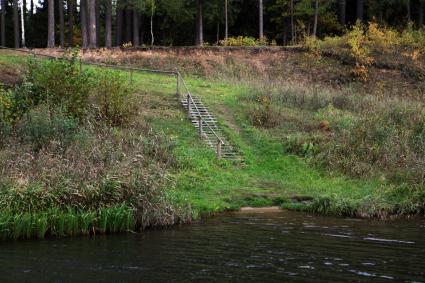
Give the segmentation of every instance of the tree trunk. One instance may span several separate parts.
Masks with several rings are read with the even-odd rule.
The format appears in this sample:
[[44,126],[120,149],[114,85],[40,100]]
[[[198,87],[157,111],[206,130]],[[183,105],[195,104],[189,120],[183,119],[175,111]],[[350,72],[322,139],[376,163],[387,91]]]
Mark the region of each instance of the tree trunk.
[[225,0],[225,39],[227,42],[228,36],[228,0]]
[[423,27],[424,23],[424,15],[425,5],[425,1],[423,0],[420,1],[419,19],[419,26],[420,28]]
[[364,14],[364,0],[357,0],[357,20],[359,20],[363,22]]
[[68,0],[68,30],[69,28],[68,37],[68,43],[69,47],[73,47],[73,43],[74,27],[74,1],[76,0]]
[[32,18],[34,11],[34,0],[30,0],[30,9],[29,14],[30,18]]
[[260,39],[264,37],[264,30],[263,11],[263,0],[259,0],[259,37]]
[[155,38],[154,39],[153,25],[154,9],[154,5],[152,4],[151,10],[150,25],[151,41],[151,46],[155,45],[154,44]]
[[96,22],[96,0],[88,0],[89,21],[89,48],[96,48],[97,44],[97,37],[96,29],[97,31]]
[[6,6],[6,0],[1,0],[1,24],[1,46],[6,46],[6,33],[5,35],[6,30],[5,26],[6,20],[5,22]]
[[294,0],[291,0],[290,3],[290,12],[291,28],[291,38],[292,44],[295,44],[295,39],[296,35],[294,21]]
[[346,0],[339,0],[339,20],[341,25],[345,25],[346,23]]
[[82,46],[83,48],[87,48],[88,46],[88,39],[87,20],[87,0],[80,0],[80,20],[81,30],[82,42]]
[[141,13],[140,20],[140,42],[142,46],[144,44],[145,28],[145,17],[143,13]]
[[120,2],[118,0],[117,5],[117,14],[116,21],[117,19],[116,36],[116,46],[119,47],[122,43],[122,32],[123,28],[124,12],[123,10],[119,5]]
[[317,35],[318,20],[319,8],[319,0],[315,0],[315,7],[314,20],[313,33],[313,37],[316,37]]
[[54,0],[48,0],[48,38],[47,47],[50,48],[54,48],[55,46],[55,31],[54,27],[55,27],[54,7]]
[[60,47],[63,48],[65,47],[65,36],[64,31],[65,27],[64,18],[64,9],[63,0],[59,0],[58,3],[59,16],[60,24]]
[[411,22],[411,4],[410,0],[407,0],[406,7],[407,5],[406,9],[407,7],[407,16],[408,22]]
[[132,11],[128,9],[126,9],[125,12],[125,43],[132,42]]
[[203,4],[203,0],[196,0],[196,11],[197,9],[196,18],[196,39],[195,44],[198,46],[202,46],[203,44]]
[[95,4],[96,6],[95,10],[96,28],[96,47],[99,47],[100,39],[100,22],[101,10],[100,3],[101,5],[101,0],[95,0]]
[[21,44],[24,49],[26,47],[25,38],[25,1],[22,1],[21,6]]
[[106,7],[105,31],[105,47],[107,48],[111,48],[112,46],[112,0],[106,0]]
[[26,0],[22,0],[22,4],[23,4],[21,8],[21,14],[22,12],[21,18],[22,24],[21,22],[22,36],[21,34],[22,39],[22,43],[23,47],[26,47],[26,37],[27,19],[27,15],[26,17],[27,11],[27,5]]
[[216,38],[217,38],[216,42],[218,45],[220,38],[220,24],[221,23],[217,22],[217,29]]
[[19,28],[19,24],[18,5],[18,0],[13,0],[13,14],[14,32],[14,44],[15,48],[19,48],[20,44]]
[[133,10],[133,46],[136,47],[140,46],[140,26],[139,22],[140,22],[139,16],[139,12],[137,10]]

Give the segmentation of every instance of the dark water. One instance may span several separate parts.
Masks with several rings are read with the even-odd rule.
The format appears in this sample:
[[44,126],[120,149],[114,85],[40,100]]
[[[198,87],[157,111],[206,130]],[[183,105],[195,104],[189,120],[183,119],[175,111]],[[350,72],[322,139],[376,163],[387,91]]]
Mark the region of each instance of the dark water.
[[142,234],[106,236],[87,238],[10,242],[0,244],[0,282],[151,282],[181,282],[190,281],[245,282],[249,281],[266,282],[425,282],[425,220],[389,222],[327,218],[291,212],[261,214],[232,214],[206,220],[201,223],[164,230],[148,231]]

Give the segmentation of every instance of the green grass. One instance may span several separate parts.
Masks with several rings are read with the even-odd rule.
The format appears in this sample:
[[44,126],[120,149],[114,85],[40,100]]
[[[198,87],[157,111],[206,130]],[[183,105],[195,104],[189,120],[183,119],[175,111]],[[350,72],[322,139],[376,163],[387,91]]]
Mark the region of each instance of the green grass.
[[113,207],[103,209],[99,212],[91,211],[81,211],[70,208],[66,210],[51,209],[47,211],[43,212],[22,213],[18,214],[4,211],[0,213],[0,238],[4,240],[9,239],[34,239],[32,238],[42,239],[48,236],[64,237],[65,236],[86,235],[96,233],[119,233],[131,231],[136,229],[136,223],[132,209],[123,205],[118,205]]
[[[322,211],[324,206],[318,206],[317,202],[301,202],[297,199],[311,199],[319,201],[325,198],[338,201],[341,206],[359,205],[378,198],[384,184],[378,180],[355,180],[336,174],[330,174],[310,165],[302,158],[286,154],[283,144],[272,137],[265,131],[253,127],[247,120],[244,111],[240,109],[240,98],[248,93],[249,87],[242,85],[235,85],[222,82],[207,81],[200,78],[188,78],[187,82],[193,94],[201,96],[206,103],[219,118],[221,126],[225,128],[229,138],[242,152],[245,164],[232,164],[227,161],[215,161],[213,150],[205,146],[198,138],[195,130],[187,120],[175,97],[175,79],[156,75],[137,74],[134,78],[143,100],[148,108],[156,110],[146,112],[145,117],[157,131],[161,131],[175,140],[175,151],[178,161],[178,167],[173,173],[176,180],[176,188],[169,193],[179,202],[189,202],[196,215],[204,215],[247,206],[261,206],[280,205],[287,208]],[[344,215],[352,214],[350,210],[330,206],[325,208],[327,213]]]
[[[404,194],[391,198],[386,194],[388,185],[385,180],[377,179],[358,180],[343,176],[337,173],[331,173],[311,165],[306,159],[287,153],[281,140],[273,136],[273,132],[256,128],[249,121],[245,110],[241,108],[241,98],[249,94],[250,87],[242,83],[237,84],[223,81],[209,81],[203,78],[187,77],[186,81],[192,93],[201,97],[216,115],[229,138],[241,152],[244,158],[244,164],[236,164],[223,160],[217,161],[213,151],[200,141],[175,96],[176,88],[175,78],[156,74],[134,73],[133,79],[137,94],[142,105],[142,115],[156,131],[164,134],[173,141],[177,164],[170,173],[176,184],[167,190],[168,197],[178,205],[190,204],[195,218],[228,210],[238,209],[243,206],[264,206],[279,205],[286,208],[344,216],[364,215],[368,216],[380,216],[382,211],[395,211],[398,205],[409,202],[408,195]],[[121,226],[109,226],[103,223],[110,216],[100,213],[100,231],[122,231]],[[131,226],[131,220],[125,215],[119,214],[116,219]],[[8,56],[0,56],[0,62],[19,63]],[[89,221],[77,229],[86,231],[90,226]],[[64,220],[58,223],[72,223],[72,221]],[[30,233],[23,229],[20,234]],[[76,230],[76,227],[61,230]]]

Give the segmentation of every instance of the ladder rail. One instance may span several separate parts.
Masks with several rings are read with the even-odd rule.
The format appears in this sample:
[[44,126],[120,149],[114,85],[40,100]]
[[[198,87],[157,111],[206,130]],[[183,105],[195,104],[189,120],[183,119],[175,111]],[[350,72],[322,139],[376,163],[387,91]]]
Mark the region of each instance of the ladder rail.
[[[180,72],[178,70],[177,74],[182,82],[187,94],[187,98],[191,100],[190,101],[188,99],[188,108],[191,103],[192,105],[193,104],[199,117],[200,117],[202,123],[203,121],[220,143],[223,145],[225,144],[224,142],[212,128],[208,122],[209,121],[207,121],[203,119],[200,111],[196,104],[192,95],[189,89],[188,89],[187,85]],[[190,111],[190,109],[187,110]]]

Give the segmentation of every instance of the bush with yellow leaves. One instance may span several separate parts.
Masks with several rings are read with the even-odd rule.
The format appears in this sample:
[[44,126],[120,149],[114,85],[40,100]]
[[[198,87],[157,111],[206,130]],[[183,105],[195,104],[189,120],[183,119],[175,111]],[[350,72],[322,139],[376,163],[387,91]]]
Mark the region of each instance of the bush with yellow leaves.
[[368,78],[368,67],[373,63],[373,59],[370,55],[370,50],[368,46],[370,41],[368,37],[365,33],[363,26],[359,20],[347,34],[347,42],[350,47],[350,53],[351,57],[355,60],[355,66],[352,71],[355,76],[362,81],[366,81]]

